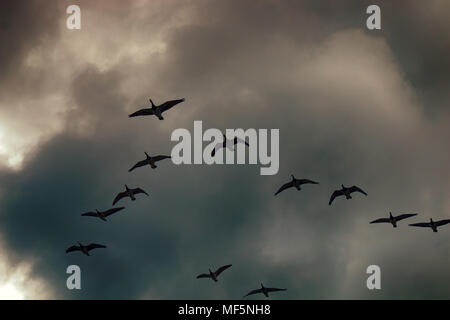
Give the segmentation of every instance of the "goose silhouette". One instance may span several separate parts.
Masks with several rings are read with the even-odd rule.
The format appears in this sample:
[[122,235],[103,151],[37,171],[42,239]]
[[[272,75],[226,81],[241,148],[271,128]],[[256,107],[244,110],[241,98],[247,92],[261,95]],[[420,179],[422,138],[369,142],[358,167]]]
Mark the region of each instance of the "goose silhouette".
[[106,217],[107,217],[115,213],[124,209],[126,207],[118,207],[116,208],[112,208],[102,212],[103,211],[94,210],[96,211],[87,212],[80,215],[83,216],[88,216],[95,217],[99,218],[104,221],[107,221]]
[[267,297],[269,297],[269,292],[284,291],[288,290],[287,289],[271,288],[266,288],[261,282],[261,288],[259,289],[253,290],[248,293],[244,296],[244,298],[248,296],[260,293],[264,294]]
[[438,227],[445,225],[449,223],[450,223],[450,219],[448,219],[437,221],[432,221],[434,220],[430,218],[430,222],[427,222],[410,224],[410,226],[421,227],[428,227],[432,229],[434,233],[435,232],[438,232]]
[[227,148],[232,151],[236,150],[234,148],[234,147],[237,143],[241,143],[244,144],[249,147],[249,143],[244,140],[237,137],[234,137],[234,139],[227,139],[225,135],[223,133],[223,142],[216,144],[215,148],[213,149],[211,153],[211,157],[214,157],[216,153],[216,151],[220,150],[222,148]]
[[295,175],[291,175],[292,179],[290,182],[286,183],[280,187],[278,191],[274,194],[275,196],[285,190],[289,188],[294,187],[299,191],[301,190],[301,185],[306,184],[318,184],[320,183],[307,179],[297,179],[293,176]]
[[209,268],[209,274],[203,273],[205,274],[200,274],[196,277],[197,279],[202,278],[210,278],[214,281],[216,282],[218,281],[217,277],[225,270],[232,266],[232,264],[227,264],[229,265],[225,265],[219,268],[214,272],[212,272]]
[[106,246],[100,244],[92,243],[88,245],[85,246],[80,243],[81,242],[76,242],[79,244],[69,247],[66,251],[66,253],[77,251],[80,251],[84,254],[88,256],[90,256],[89,251],[90,251],[97,248],[106,248]]
[[167,101],[162,104],[158,106],[155,105],[151,99],[149,99],[149,100],[151,104],[151,108],[144,108],[137,111],[129,115],[130,118],[133,117],[141,116],[154,115],[160,120],[164,120],[163,115],[162,117],[163,112],[167,111],[168,110],[174,106],[180,103],[185,101],[184,97],[183,99],[180,99]]
[[156,164],[155,163],[162,160],[171,158],[171,156],[161,155],[153,156],[149,156],[147,152],[144,152],[146,156],[146,159],[143,160],[136,163],[132,168],[128,170],[130,172],[139,167],[141,167],[147,165],[148,165],[153,169],[157,168]]
[[354,186],[347,188],[342,184],[342,189],[339,190],[335,190],[331,196],[329,203],[329,205],[331,205],[335,198],[341,196],[345,196],[347,200],[348,199],[352,199],[351,194],[351,193],[356,192],[362,193],[363,194],[367,196],[367,193],[365,192],[360,188],[356,186]]
[[130,197],[132,201],[136,200],[135,195],[137,194],[141,194],[141,193],[146,195],[149,196],[147,192],[140,188],[129,188],[126,184],[125,186],[126,190],[122,192],[118,193],[113,202],[113,206],[114,205],[120,200],[123,198],[128,197]]
[[416,214],[418,213],[408,214],[402,214],[394,217],[390,211],[388,218],[380,218],[370,222],[370,224],[379,223],[391,223],[394,228],[397,228],[397,222],[404,219],[418,215]]

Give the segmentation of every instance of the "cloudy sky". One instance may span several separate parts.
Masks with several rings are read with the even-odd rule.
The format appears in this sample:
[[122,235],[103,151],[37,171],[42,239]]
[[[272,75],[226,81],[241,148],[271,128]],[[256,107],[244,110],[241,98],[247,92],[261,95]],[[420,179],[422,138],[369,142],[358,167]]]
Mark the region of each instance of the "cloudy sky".
[[[415,1],[377,1],[381,8],[382,30],[366,30],[368,1],[289,1],[124,0],[66,1],[23,0],[0,2],[0,279],[0,298],[53,299],[237,299],[260,284],[289,288],[286,292],[273,295],[271,299],[361,299],[450,298],[450,228],[442,227],[439,232],[406,226],[412,222],[450,218],[450,125],[450,4],[447,0]],[[275,128],[280,130],[280,170],[276,176],[259,176],[259,166],[190,166],[161,162],[157,169],[141,168],[128,174],[127,170],[147,153],[169,155],[174,144],[169,138],[175,128],[193,129],[193,120],[202,120],[204,128]],[[105,222],[79,216],[92,209],[106,210],[125,183],[150,192],[136,201],[122,200],[127,209]],[[127,118],[128,114],[146,106],[150,97],[157,103],[176,98],[186,98],[185,102],[167,112],[163,121],[152,118]],[[329,195],[342,184],[362,186],[369,196],[356,195],[350,202],[340,198],[329,208]],[[306,186],[302,191],[288,190],[274,198],[275,190],[292,175],[321,182],[316,186]],[[420,216],[401,223],[396,230],[389,225],[369,225],[369,221],[389,214],[417,212]],[[105,243],[108,249],[94,251],[90,258],[79,253],[65,254],[65,249],[77,241]],[[81,8],[82,30],[66,29],[66,6],[77,3]],[[373,264],[381,266],[382,290],[368,291],[366,267]],[[82,290],[66,289],[66,267],[72,264],[80,265]],[[196,274],[230,263],[234,265],[216,282],[195,279]]]

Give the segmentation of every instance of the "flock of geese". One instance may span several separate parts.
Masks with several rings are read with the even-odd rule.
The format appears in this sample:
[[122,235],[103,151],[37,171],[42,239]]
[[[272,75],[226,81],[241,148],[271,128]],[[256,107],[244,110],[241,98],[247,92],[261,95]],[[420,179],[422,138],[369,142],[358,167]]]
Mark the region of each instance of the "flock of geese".
[[[351,193],[358,192],[367,196],[367,193],[357,186],[348,187],[348,188],[341,184],[341,189],[337,190],[333,192],[329,201],[330,207],[334,199],[340,196],[345,196],[346,199],[352,199]],[[320,183],[307,179],[297,179],[291,174],[292,180],[284,184],[280,188],[275,194],[275,196],[285,190],[289,188],[295,187],[297,190],[301,190],[301,185],[306,184],[318,184]],[[417,216],[417,213],[407,214],[401,214],[397,216],[393,216],[391,211],[388,218],[381,218],[371,221],[370,224],[381,223],[390,223],[395,228],[397,228],[397,222],[401,220],[415,216]],[[450,219],[446,219],[437,221],[433,221],[433,219],[429,219],[431,220],[427,222],[416,223],[410,224],[410,226],[431,228],[434,232],[438,232],[437,226],[439,227],[450,223]]]
[[[164,120],[162,114],[176,105],[185,101],[185,99],[169,100],[158,106],[156,106],[150,98],[151,107],[139,110],[129,115],[130,118],[140,116],[144,116],[153,115],[160,120]],[[356,192],[367,196],[366,192],[357,186],[346,187],[342,184],[340,189],[334,191],[331,195],[329,202],[330,206],[337,197],[345,196],[347,200],[352,198],[351,194]],[[170,156],[164,155],[151,156],[144,151],[146,158],[138,162],[128,170],[130,172],[140,167],[149,166],[153,169],[157,169],[156,162],[171,158]],[[298,179],[291,175],[291,181],[284,184],[276,191],[275,196],[287,189],[294,188],[300,191],[305,184],[319,184],[318,182],[307,179]],[[125,191],[119,192],[114,199],[112,204],[113,206],[122,199],[127,197],[134,201],[136,200],[136,195],[141,194],[149,196],[147,192],[138,187],[134,188],[129,188],[125,183]],[[107,222],[108,217],[126,208],[124,207],[115,207],[104,211],[95,210],[81,214],[81,216],[95,217]],[[401,214],[394,217],[390,211],[388,218],[380,218],[370,222],[370,224],[381,223],[390,223],[395,229],[399,221],[416,216],[418,213],[406,214]],[[223,148],[228,148],[234,151],[234,146],[238,143],[242,143],[249,147],[248,142],[239,138],[228,139],[223,134],[223,142],[217,144],[212,151],[211,156],[215,156],[216,150]],[[77,241],[77,245],[70,246],[65,253],[80,251],[87,256],[90,256],[89,252],[94,249],[103,248],[107,247],[101,244],[93,243],[86,246]],[[437,232],[439,227],[450,223],[450,219],[435,221],[431,220],[426,222],[410,224],[410,226],[431,228],[433,232]],[[219,268],[214,272],[209,269],[209,273],[204,273],[200,274],[195,278],[208,278],[217,283],[220,274],[233,265],[229,264]],[[269,298],[269,292],[284,291],[288,289],[274,288],[265,287],[261,282],[261,287],[247,293],[244,297],[260,293]]]

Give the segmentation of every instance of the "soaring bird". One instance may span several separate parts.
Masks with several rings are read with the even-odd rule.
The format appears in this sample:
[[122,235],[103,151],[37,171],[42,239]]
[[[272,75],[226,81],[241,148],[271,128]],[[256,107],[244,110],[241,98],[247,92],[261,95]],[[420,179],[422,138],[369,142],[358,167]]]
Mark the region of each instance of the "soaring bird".
[[391,223],[394,228],[398,227],[397,226],[397,222],[404,219],[418,215],[416,214],[418,213],[408,214],[402,214],[397,216],[393,216],[391,212],[389,212],[389,218],[380,218],[370,222],[370,224],[377,223]]
[[171,156],[161,155],[153,156],[153,157],[148,155],[147,152],[144,152],[147,158],[135,164],[132,168],[128,170],[130,172],[134,170],[136,168],[141,167],[146,165],[150,165],[153,169],[157,168],[155,162],[170,158],[171,158]]
[[238,143],[242,143],[246,145],[247,146],[249,146],[249,143],[244,140],[237,137],[234,137],[234,139],[227,139],[225,135],[223,135],[224,140],[223,141],[223,142],[217,144],[211,153],[211,157],[214,157],[217,151],[222,148],[228,148],[229,150],[234,151],[234,146]]
[[262,293],[267,297],[269,297],[269,292],[282,291],[286,291],[287,289],[272,288],[268,288],[264,287],[262,283],[261,284],[261,288],[259,289],[253,290],[251,291],[243,297],[245,297],[255,294]]
[[76,242],[78,243],[78,246],[76,245],[70,247],[66,250],[66,254],[67,253],[75,251],[80,251],[84,254],[90,257],[89,252],[90,251],[97,248],[106,248],[106,246],[99,244],[92,243],[88,245],[85,246],[80,243],[81,242]]
[[214,272],[212,272],[209,268],[209,274],[201,274],[196,277],[197,279],[202,278],[210,278],[216,282],[218,281],[217,277],[225,270],[232,266],[232,264],[228,264],[219,268]]
[[297,179],[292,175],[291,174],[292,179],[290,182],[286,183],[280,187],[278,191],[275,194],[275,196],[286,189],[293,187],[294,187],[298,190],[301,190],[301,185],[304,184],[318,184],[320,183],[307,179]]
[[142,193],[148,196],[148,192],[147,194],[143,189],[139,188],[129,188],[126,184],[125,186],[126,190],[122,192],[118,193],[113,202],[113,206],[114,205],[121,199],[125,197],[130,197],[132,201],[136,200],[135,195],[138,194]]
[[448,219],[437,221],[433,221],[433,219],[430,219],[430,222],[418,223],[410,224],[410,226],[423,227],[430,227],[433,231],[434,232],[438,232],[438,231],[437,227],[445,225],[449,223],[450,223],[450,219]]
[[118,207],[116,208],[112,208],[102,212],[97,210],[81,214],[81,216],[88,216],[97,217],[104,221],[107,221],[106,217],[115,213],[119,211],[124,209],[126,207]]
[[359,192],[367,196],[367,193],[365,192],[360,188],[356,186],[354,186],[347,188],[342,184],[342,189],[338,190],[335,190],[331,196],[329,203],[330,206],[336,197],[345,195],[346,199],[352,199],[351,194],[351,193],[355,192]]
[[160,120],[164,120],[163,116],[162,118],[162,113],[168,110],[174,106],[180,103],[185,101],[184,97],[183,99],[173,100],[167,101],[162,104],[158,106],[155,105],[151,99],[149,99],[149,100],[151,104],[151,108],[144,108],[133,113],[129,115],[129,117],[144,116],[151,115],[155,115]]

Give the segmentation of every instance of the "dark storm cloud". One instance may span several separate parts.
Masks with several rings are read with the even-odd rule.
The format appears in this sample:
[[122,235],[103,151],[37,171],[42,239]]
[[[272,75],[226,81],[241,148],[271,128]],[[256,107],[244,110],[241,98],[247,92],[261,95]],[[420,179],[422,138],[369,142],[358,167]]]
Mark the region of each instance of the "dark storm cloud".
[[[33,262],[33,275],[44,279],[59,298],[238,298],[261,282],[290,289],[274,298],[447,298],[449,277],[442,276],[450,261],[444,255],[449,237],[444,229],[437,235],[402,224],[396,231],[389,226],[368,226],[368,221],[392,212],[419,211],[421,219],[448,217],[448,161],[446,121],[432,122],[425,117],[422,110],[440,103],[419,94],[424,83],[410,79],[430,76],[439,88],[449,77],[429,75],[425,66],[416,74],[405,66],[409,42],[399,47],[394,44],[405,32],[393,21],[407,21],[420,12],[418,2],[410,2],[408,9],[382,6],[383,31],[365,32],[365,2],[337,4],[332,1],[274,1],[158,2],[141,7],[137,1],[80,2],[86,22],[79,33],[70,33],[70,40],[80,46],[72,51],[59,45],[75,64],[63,92],[68,103],[74,107],[62,112],[63,130],[30,154],[19,172],[2,171],[1,231],[7,248],[18,260]],[[263,178],[255,166],[174,166],[170,161],[161,163],[155,171],[145,167],[130,173],[126,172],[145,152],[163,154],[171,153],[170,132],[178,127],[192,129],[193,120],[204,120],[204,128],[280,128],[280,174]],[[105,222],[78,216],[84,211],[107,208],[124,184],[141,187],[151,194],[134,202],[124,200],[125,210]],[[185,97],[187,101],[170,111],[164,121],[153,119],[127,119],[127,113],[145,105],[149,95],[156,101]],[[292,174],[320,181],[320,185],[307,187],[299,193],[292,189],[273,198],[274,191]],[[329,195],[341,184],[359,184],[370,196],[356,196],[350,202],[340,199],[328,207]],[[365,268],[371,263],[382,266],[383,290],[376,294],[365,289]],[[63,253],[75,241],[104,243],[109,247],[88,257]],[[72,263],[82,267],[82,291],[72,293],[65,288],[65,268]],[[424,52],[429,45],[436,47],[434,61],[442,60],[446,45],[439,46],[435,28],[423,28],[423,40],[416,43]],[[227,263],[234,264],[218,283],[196,280],[194,275]],[[55,29],[53,43],[69,33]],[[417,249],[425,254],[419,259],[411,253]],[[25,35],[39,42],[40,35]],[[87,33],[88,42],[77,42]]]
[[22,73],[28,71],[24,65],[24,60],[32,49],[43,44],[49,39],[58,37],[58,20],[54,18],[59,15],[57,2],[32,0],[21,0],[17,1],[3,1],[0,5],[0,38],[2,45],[0,51],[0,70],[2,70],[0,77],[2,88],[10,88],[12,82],[18,86],[17,79],[24,79]]

